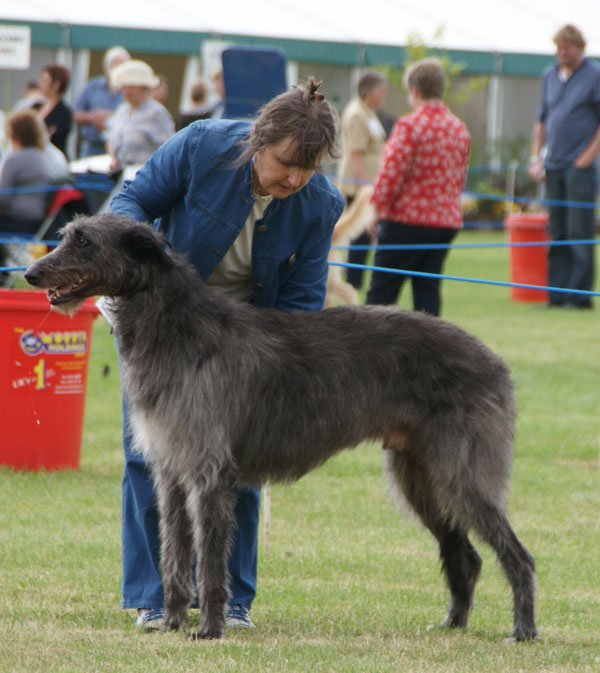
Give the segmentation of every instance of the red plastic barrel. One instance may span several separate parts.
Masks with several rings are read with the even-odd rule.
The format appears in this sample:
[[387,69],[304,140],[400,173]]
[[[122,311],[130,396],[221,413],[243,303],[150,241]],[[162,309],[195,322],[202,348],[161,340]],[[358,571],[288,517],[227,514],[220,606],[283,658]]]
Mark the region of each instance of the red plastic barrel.
[[[548,286],[548,268],[547,255],[548,247],[545,245],[510,247],[510,281],[514,283],[543,286]],[[548,229],[548,215],[543,213],[510,214],[505,220],[505,226],[508,231],[510,243],[538,242],[543,243],[550,240]],[[516,301],[539,302],[548,302],[548,291],[514,287],[511,290],[511,298]]]
[[0,464],[27,470],[79,469],[88,365],[93,321],[98,311],[92,299],[86,301],[84,307],[72,318],[51,311],[45,293],[40,291],[0,290],[0,384],[2,391],[0,402]]

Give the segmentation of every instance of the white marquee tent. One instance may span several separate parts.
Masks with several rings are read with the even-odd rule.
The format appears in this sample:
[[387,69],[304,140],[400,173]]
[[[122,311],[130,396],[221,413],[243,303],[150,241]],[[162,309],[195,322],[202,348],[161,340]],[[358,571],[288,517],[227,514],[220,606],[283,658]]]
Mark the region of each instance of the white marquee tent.
[[[210,43],[219,41],[282,46],[290,61],[340,65],[353,68],[384,63],[398,64],[411,34],[429,46],[456,50],[452,57],[465,63],[467,74],[494,74],[486,107],[485,135],[492,144],[500,137],[528,133],[537,98],[537,88],[526,78],[537,78],[554,53],[553,35],[564,23],[573,23],[582,30],[588,42],[587,55],[600,58],[600,2],[587,0],[498,0],[486,3],[479,0],[253,0],[223,0],[199,2],[184,0],[105,0],[97,3],[69,0],[1,0],[0,23],[31,25],[32,44],[44,53],[44,49],[64,50],[61,57],[71,64],[73,92],[87,80],[90,51],[100,52],[114,44],[123,44],[133,52],[180,55],[186,57],[181,95],[183,101],[188,84],[197,74],[199,45],[208,64]],[[0,95],[7,110],[23,85],[23,76],[14,71],[0,74]],[[342,103],[349,94],[344,79],[335,90],[330,71],[328,81]],[[34,70],[46,57],[38,54]],[[511,85],[503,75],[513,76]]]
[[225,34],[377,45],[405,45],[409,34],[415,33],[430,43],[437,30],[442,27],[442,36],[434,42],[445,48],[496,52],[549,54],[554,51],[551,36],[564,23],[574,23],[583,31],[588,42],[588,54],[600,57],[600,3],[587,0],[575,0],[567,4],[562,0],[498,0],[491,2],[476,0],[296,0],[225,0],[193,3],[188,0],[104,0],[98,3],[78,2],[71,0],[3,0],[0,10],[0,21],[31,21],[64,25],[100,26],[178,31],[194,31],[219,35]]

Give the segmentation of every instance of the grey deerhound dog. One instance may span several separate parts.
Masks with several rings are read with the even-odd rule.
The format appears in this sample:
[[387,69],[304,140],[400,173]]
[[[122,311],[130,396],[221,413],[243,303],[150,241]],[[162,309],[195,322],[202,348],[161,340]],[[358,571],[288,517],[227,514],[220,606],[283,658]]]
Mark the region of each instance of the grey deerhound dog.
[[505,494],[510,473],[515,406],[507,366],[475,337],[440,319],[391,307],[340,307],[317,312],[291,314],[234,303],[216,290],[206,287],[189,262],[166,249],[164,239],[146,224],[112,214],[75,220],[64,228],[61,245],[30,267],[25,276],[33,286],[48,289],[49,301],[56,310],[73,314],[87,296],[109,296],[123,364],[123,383],[136,444],[151,466],[158,495],[166,628],[179,629],[185,625],[194,585],[194,553],[201,623],[193,638],[221,638],[228,591],[227,559],[232,527],[235,485],[296,480],[343,449],[374,439],[382,440],[388,481],[393,494],[406,500],[437,540],[451,598],[446,627],[466,627],[482,560],[467,536],[471,529],[494,549],[512,588],[514,603],[514,641],[536,637],[534,610],[535,562],[512,530],[506,515]]

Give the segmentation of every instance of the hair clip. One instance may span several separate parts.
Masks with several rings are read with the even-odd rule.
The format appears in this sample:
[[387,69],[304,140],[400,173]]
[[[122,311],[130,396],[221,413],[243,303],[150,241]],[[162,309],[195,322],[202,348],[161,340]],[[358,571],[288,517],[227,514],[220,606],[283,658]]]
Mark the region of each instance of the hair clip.
[[324,95],[316,91],[315,91],[310,94],[310,98],[315,100],[320,101],[324,99]]

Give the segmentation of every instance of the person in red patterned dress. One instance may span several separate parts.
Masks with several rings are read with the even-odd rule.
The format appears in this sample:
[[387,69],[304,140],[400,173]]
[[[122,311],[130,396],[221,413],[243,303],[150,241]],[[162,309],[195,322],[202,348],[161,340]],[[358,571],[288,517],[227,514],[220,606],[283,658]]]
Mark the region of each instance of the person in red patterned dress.
[[[441,98],[446,85],[444,70],[438,59],[424,59],[409,66],[404,77],[412,111],[398,119],[384,149],[382,166],[376,179],[371,201],[376,210],[378,246],[414,244],[450,244],[462,226],[461,194],[466,179],[470,146],[470,135],[465,125],[451,113]],[[414,309],[438,316],[441,308],[440,279],[374,271],[366,304],[395,304],[405,279],[411,278]],[[377,248],[374,266],[440,274],[448,248],[389,250]]]

